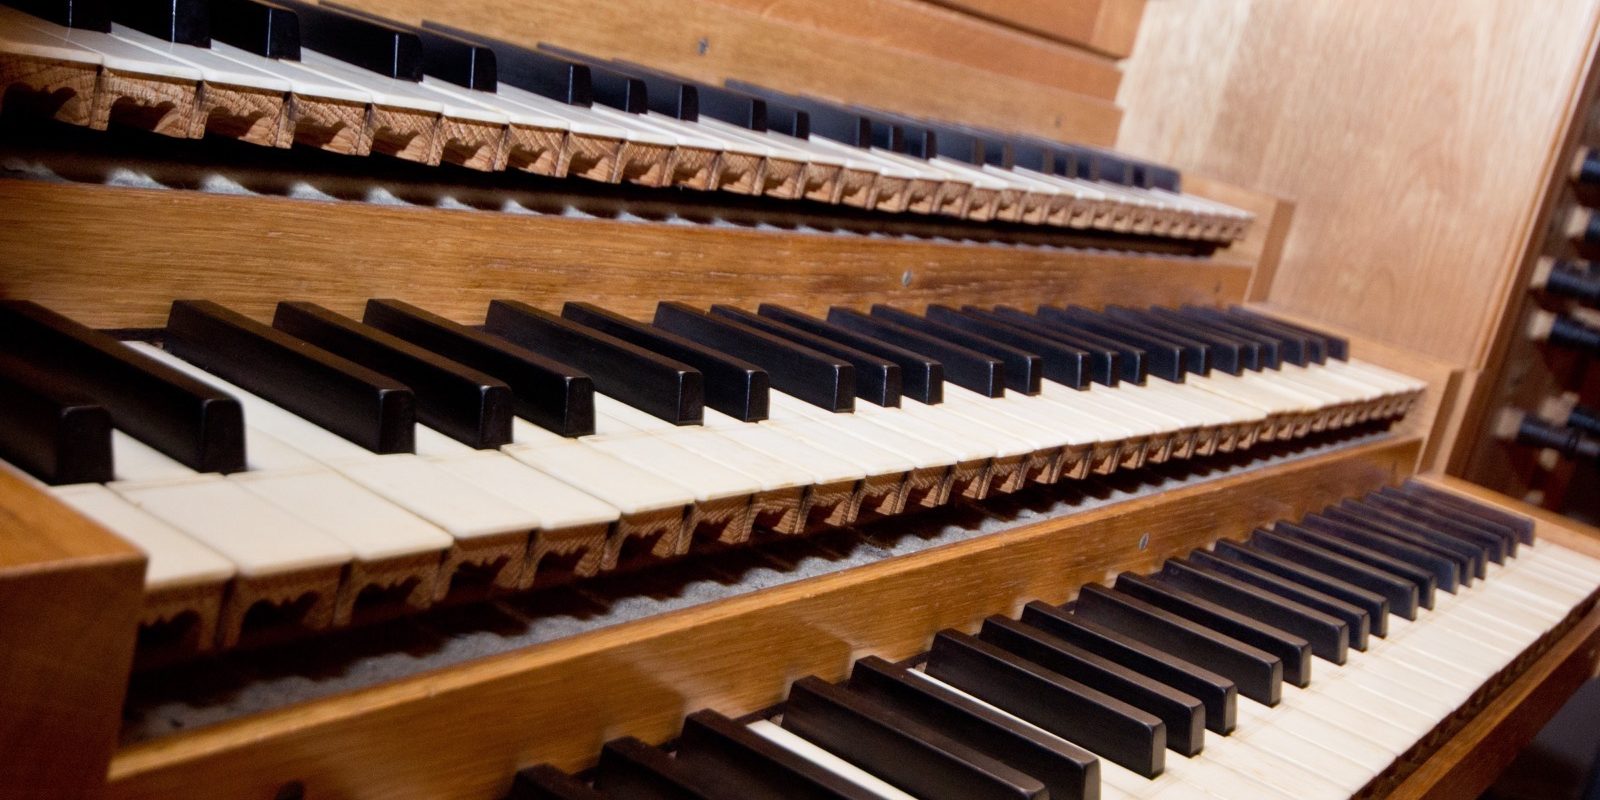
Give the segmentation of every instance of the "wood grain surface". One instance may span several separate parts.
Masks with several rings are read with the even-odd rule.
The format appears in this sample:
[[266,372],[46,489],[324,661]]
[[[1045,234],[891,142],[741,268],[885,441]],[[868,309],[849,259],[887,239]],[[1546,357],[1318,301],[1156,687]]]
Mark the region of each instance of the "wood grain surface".
[[659,300],[674,299],[697,304],[777,302],[816,312],[830,305],[889,302],[915,309],[931,302],[1036,304],[1052,298],[1089,304],[1237,303],[1250,279],[1250,265],[1231,260],[1119,255],[1102,252],[613,221],[271,198],[0,180],[0,252],[6,253],[0,296],[35,300],[92,327],[162,327],[172,299],[203,297],[264,320],[282,299],[318,301],[341,313],[358,314],[369,297],[396,297],[464,322],[480,322],[490,299],[515,298],[551,309],[570,299],[600,303],[621,313],[648,318]]
[[1119,96],[1128,113],[1119,145],[1128,151],[1294,200],[1298,209],[1269,298],[1276,304],[1319,320],[1329,321],[1469,367],[1481,366],[1501,317],[1513,270],[1529,237],[1566,116],[1591,52],[1600,5],[1596,0],[1477,0],[1455,3],[1398,3],[1376,0],[1335,3],[1216,0],[1204,3],[1150,2]]
[[952,8],[946,8],[924,0],[713,0],[719,3],[830,34],[858,40],[862,47],[899,50],[953,62],[979,71],[997,73],[1114,103],[1122,74],[1113,58],[1061,42],[1052,41]]
[[1075,43],[1117,58],[1126,57],[1132,52],[1146,0],[931,0],[937,3],[1053,39]]
[[145,561],[143,553],[63,506],[33,484],[7,469],[0,469],[0,755],[0,794],[36,800],[74,800],[98,796],[117,736],[142,604]]

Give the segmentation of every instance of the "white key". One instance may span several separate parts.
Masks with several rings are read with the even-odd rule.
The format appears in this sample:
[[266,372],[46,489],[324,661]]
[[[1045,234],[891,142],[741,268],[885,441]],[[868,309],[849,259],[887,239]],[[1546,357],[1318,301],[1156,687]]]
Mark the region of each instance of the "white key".
[[479,451],[468,457],[446,459],[437,462],[438,468],[537,517],[540,529],[551,530],[616,522],[621,513],[617,508],[593,496],[500,452]]
[[762,492],[810,485],[813,481],[811,475],[799,467],[739,443],[703,425],[675,425],[597,393],[596,397],[597,413],[646,434],[660,438],[674,445],[754,479]]
[[414,555],[448,549],[455,542],[450,535],[337,473],[321,468],[299,471],[259,473],[248,472],[230,476],[229,480],[345,544],[359,560],[370,561]]
[[919,470],[951,465],[963,459],[961,454],[939,444],[903,434],[891,428],[878,424],[876,420],[849,414],[828,412],[780,392],[772,391],[770,401],[775,417],[790,412],[807,415],[813,422],[846,436],[852,436],[874,446],[886,449],[910,460]]
[[111,38],[189,66],[199,71],[204,81],[215,84],[236,86],[274,92],[288,92],[291,87],[289,82],[273,75],[212,53],[209,49],[165,41],[130,28],[114,23],[111,27]]
[[[151,76],[198,83],[202,78],[200,70],[185,63],[118,39],[108,33],[64,27],[13,9],[0,7],[0,28],[11,31],[7,36],[27,41],[37,48],[47,48],[50,40],[39,36],[49,37],[70,56],[73,51],[87,51],[97,54],[105,68],[136,76]],[[67,60],[88,63],[84,57],[71,57]]]
[[119,481],[141,483],[189,478],[196,474],[193,470],[138,440],[117,429],[113,429],[111,439],[114,478]]
[[145,576],[145,591],[150,592],[193,585],[224,582],[235,574],[234,564],[215,551],[167,523],[130,503],[104,486],[96,484],[78,484],[49,488],[55,497],[145,552],[148,558]]
[[341,542],[244,489],[236,483],[216,476],[181,482],[136,485],[115,483],[110,487],[126,499],[230,560],[241,577],[260,577],[347,563],[355,554]]
[[860,480],[867,476],[863,467],[815,446],[783,429],[754,423],[747,423],[709,408],[705,412],[705,428],[719,436],[803,469],[816,484],[828,484]]
[[640,469],[609,454],[574,442],[534,446],[514,444],[503,447],[503,452],[575,488],[585,492],[616,508],[623,514],[637,514],[693,505],[696,501],[695,494],[687,488]]
[[759,720],[748,725],[750,731],[811,762],[884,800],[916,800],[910,795],[905,793],[867,772],[803,738],[767,720]]
[[432,462],[410,454],[398,454],[339,465],[338,470],[346,476],[448,532],[457,539],[472,539],[534,530],[540,526],[539,518],[525,509],[507,502],[447,473]]

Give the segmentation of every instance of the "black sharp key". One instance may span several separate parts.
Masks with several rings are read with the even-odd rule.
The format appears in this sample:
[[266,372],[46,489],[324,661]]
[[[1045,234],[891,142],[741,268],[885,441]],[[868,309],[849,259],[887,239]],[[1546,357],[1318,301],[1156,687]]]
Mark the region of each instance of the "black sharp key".
[[491,49],[494,53],[496,84],[504,83],[562,103],[587,108],[593,104],[591,75],[588,64],[547,51],[530,49],[485,37],[479,33],[424,20],[422,31],[435,32]]
[[1012,325],[993,321],[938,304],[928,306],[926,313],[929,320],[965,330],[1026,352],[1036,354],[1042,361],[1042,377],[1076,389],[1086,389],[1091,379],[1090,353],[1060,341],[1037,335]]
[[562,317],[690,366],[702,373],[705,405],[742,421],[756,422],[767,418],[769,407],[769,375],[758,366],[701,345],[689,339],[586,303],[567,302],[563,307]]
[[1282,344],[1280,339],[1262,334],[1253,330],[1234,325],[1221,315],[1213,316],[1198,309],[1176,309],[1153,307],[1149,310],[1155,314],[1172,319],[1190,323],[1226,336],[1234,337],[1254,344],[1259,354],[1259,364],[1262,369],[1280,369],[1284,359]]
[[1204,342],[1189,336],[1173,333],[1151,325],[1143,320],[1118,318],[1080,306],[1073,305],[1066,308],[1068,312],[1095,319],[1106,325],[1119,329],[1129,336],[1143,337],[1161,345],[1178,347],[1187,374],[1208,375],[1211,369],[1213,357],[1210,346]]
[[1247,351],[1254,355],[1254,346],[1236,339],[1229,339],[1184,323],[1177,323],[1145,312],[1118,306],[1107,306],[1102,313],[1108,318],[1138,325],[1147,330],[1182,340],[1193,341],[1204,345],[1209,356],[1209,366],[1232,375],[1239,375],[1246,369]]
[[1006,389],[1036,396],[1041,390],[1043,362],[1037,354],[1007,345],[992,338],[974,333],[959,327],[944,324],[889,306],[875,303],[869,311],[872,316],[954,345],[968,349],[999,361],[1003,364]]
[[[1401,577],[1304,541],[1257,528],[1248,544],[1250,549],[1264,553],[1340,580],[1381,596],[1386,600],[1389,612],[1408,620],[1415,620],[1421,592],[1416,583]],[[1384,636],[1375,623],[1374,632]]]
[[1122,573],[1117,578],[1114,587],[1116,591],[1172,613],[1277,657],[1283,663],[1283,680],[1302,688],[1310,684],[1312,656],[1310,644],[1303,638],[1269,625],[1172,585],[1129,573]]
[[1345,628],[1347,646],[1359,650],[1365,650],[1368,646],[1370,631],[1370,619],[1368,613],[1362,608],[1311,587],[1246,563],[1227,559],[1205,550],[1195,550],[1183,561],[1188,567],[1213,575],[1225,576],[1239,582],[1313,610],[1342,622]]
[[101,483],[113,480],[111,441],[111,414],[62,377],[31,365],[12,355],[0,353],[0,457],[48,484],[55,485],[90,482]]
[[404,383],[208,301],[174,301],[165,330],[165,347],[178,357],[376,453],[413,453],[417,406],[412,391]]
[[676,760],[704,773],[713,773],[737,790],[740,797],[752,800],[873,800],[877,795],[798,755],[750,730],[747,726],[707,709],[686,717],[676,749]]
[[1366,614],[1371,635],[1385,637],[1390,606],[1386,594],[1362,587],[1331,574],[1304,566],[1292,558],[1283,558],[1259,548],[1251,548],[1229,540],[1220,540],[1213,544],[1213,554],[1229,561],[1262,571],[1329,596],[1358,608]]
[[1515,528],[1474,512],[1464,506],[1449,502],[1439,497],[1414,491],[1405,486],[1397,487],[1384,487],[1378,494],[1408,514],[1415,514],[1424,509],[1431,513],[1460,525],[1466,525],[1495,537],[1501,541],[1506,557],[1514,557],[1521,540]]
[[730,320],[715,318],[681,303],[660,302],[653,323],[655,327],[669,331],[739,359],[750,361],[766,371],[774,388],[830,411],[843,412],[853,411],[855,378],[853,368],[849,363]]
[[573,437],[594,433],[593,384],[589,377],[574,368],[512,344],[495,336],[451,321],[400,301],[390,300],[370,300],[365,308],[364,323],[499,379],[512,388],[517,415],[561,435]]
[[[596,63],[588,59],[577,59],[588,62],[594,102],[631,114],[645,114],[649,109],[648,89],[645,82],[636,77]],[[564,50],[541,45],[541,49],[550,49],[562,55],[574,56]]]
[[1429,575],[1438,590],[1454,593],[1464,586],[1471,568],[1470,561],[1464,557],[1457,558],[1454,554],[1441,554],[1388,535],[1358,520],[1336,517],[1324,513],[1307,515],[1298,525],[1306,531],[1327,538],[1315,538],[1316,542],[1332,549],[1338,548],[1327,543],[1327,539],[1337,540],[1347,547],[1359,547],[1421,570]]
[[654,113],[688,122],[697,122],[700,114],[701,100],[701,86],[632,62],[616,62],[628,75],[644,82],[649,110]]
[[1295,338],[1303,343],[1307,360],[1314,363],[1324,363],[1328,355],[1328,341],[1323,335],[1260,315],[1247,312],[1237,306],[1232,306],[1223,313],[1229,318],[1247,326],[1269,333],[1276,333],[1282,336]]
[[1324,343],[1325,357],[1346,361],[1349,357],[1349,347],[1347,339],[1329,333],[1293,323],[1268,317],[1238,306],[1230,306],[1229,313],[1261,320],[1276,326],[1302,334],[1310,338],[1320,340]]
[[960,309],[963,313],[991,322],[1007,325],[1056,343],[1081,350],[1088,356],[1087,375],[1089,381],[1115,387],[1123,376],[1123,360],[1120,352],[1111,346],[1103,346],[1097,341],[1078,337],[1062,328],[1051,326],[1019,310],[1005,307],[988,310],[966,304]]
[[458,37],[438,30],[406,28],[421,39],[423,70],[425,74],[467,89],[493,93],[498,87],[497,57],[494,50],[470,39]]
[[187,466],[201,472],[236,472],[246,468],[244,427],[241,406],[232,396],[134,351],[111,336],[79,324],[29,301],[0,300],[0,337],[9,352],[38,367],[55,373],[110,412],[113,425]]
[[929,675],[1076,744],[1112,762],[1152,779],[1165,769],[1166,729],[1160,718],[967,634],[946,630],[936,635],[924,669]]
[[422,42],[414,32],[355,13],[301,0],[273,0],[293,10],[299,17],[301,44],[305,47],[339,60],[390,78],[419,82],[424,74]]
[[848,687],[975,750],[1042,781],[1053,800],[1068,799],[1086,800],[1098,796],[1100,767],[1097,757],[1073,744],[919,676],[915,672],[872,656],[856,661]]
[[1003,397],[1007,380],[1003,363],[998,359],[894,323],[849,309],[834,307],[829,310],[827,318],[829,323],[882,341],[887,344],[921,354],[942,364],[945,380],[987,397]]
[[848,362],[854,368],[856,397],[883,407],[899,407],[901,403],[901,372],[898,364],[831,339],[813,334],[777,320],[730,306],[718,304],[710,308],[712,315],[731,320],[782,338],[793,343]]
[[211,36],[217,40],[266,58],[299,61],[301,54],[298,17],[293,11],[283,6],[259,0],[211,0]]
[[1151,355],[1145,348],[1124,340],[1115,340],[1083,327],[1059,319],[1033,315],[1011,307],[1001,306],[996,308],[996,313],[1017,324],[1028,323],[1063,337],[1069,337],[1067,341],[1081,347],[1102,349],[1115,352],[1121,365],[1120,379],[1143,385],[1151,373]]
[[632,736],[607,742],[603,747],[596,772],[595,787],[608,796],[630,800],[745,800],[736,788],[713,774],[682,764],[661,750],[650,746]]
[[1112,629],[1232,680],[1241,695],[1268,705],[1276,705],[1280,700],[1283,663],[1278,657],[1131,596],[1091,584],[1082,588],[1073,609],[1075,615]]
[[104,32],[110,32],[112,1],[108,0],[2,0],[4,4],[65,27]]
[[1133,346],[1144,351],[1148,375],[1174,382],[1182,382],[1187,371],[1183,348],[1175,344],[1158,340],[1152,337],[1128,331],[1125,327],[1112,324],[1093,315],[1075,313],[1071,310],[1042,305],[1036,312],[1041,319],[1095,334],[1105,339]]
[[415,395],[417,419],[452,438],[477,449],[493,449],[510,442],[515,399],[509,387],[497,379],[384,332],[311,303],[282,301],[277,308],[272,325],[285,333],[399,381],[409,387]]
[[1226,330],[1200,319],[1185,317],[1172,309],[1156,307],[1134,312],[1141,313],[1153,324],[1157,324],[1237,351],[1239,370],[1259,371],[1267,366],[1268,355],[1264,352],[1269,345],[1260,338]]
[[1157,717],[1165,724],[1167,748],[1186,756],[1195,756],[1204,746],[1205,710],[1198,699],[1035,627],[1003,617],[994,616],[985,621],[979,634],[979,639]]
[[1232,316],[1214,308],[1195,306],[1184,306],[1179,310],[1181,314],[1234,330],[1246,331],[1258,336],[1268,338],[1277,343],[1277,353],[1282,362],[1303,366],[1311,362],[1311,344],[1305,337],[1258,325],[1253,321]]
[[824,682],[812,676],[793,683],[783,713],[782,726],[906,792],[932,800],[954,800],[977,797],[1044,799],[1048,794],[1042,783],[927,726],[898,713],[871,698]]
[[722,87],[700,85],[698,94],[699,113],[710,118],[757,132],[768,131],[768,103],[763,99]]
[[1315,529],[1281,521],[1273,525],[1274,532],[1320,547],[1409,581],[1418,587],[1418,605],[1425,609],[1433,608],[1436,591],[1445,584],[1440,581],[1440,575],[1448,577],[1459,572],[1455,564],[1447,559],[1433,557],[1429,554],[1402,559],[1368,546],[1355,543],[1352,538],[1335,535],[1330,526]]
[[210,48],[210,9],[206,0],[120,0],[112,4],[114,21],[168,42]]
[[519,770],[516,774],[510,791],[503,800],[606,800],[604,795],[563,772],[549,765],[540,765]]
[[1043,602],[1033,601],[1026,605],[1021,616],[1022,622],[1165,684],[1200,701],[1205,711],[1204,718],[1207,729],[1220,734],[1230,733],[1235,728],[1237,687],[1234,682],[1225,677],[1083,617],[1076,616]]
[[1375,530],[1442,555],[1451,555],[1462,563],[1462,582],[1470,585],[1472,578],[1481,579],[1485,577],[1490,554],[1486,545],[1464,541],[1448,533],[1444,533],[1376,506],[1345,500],[1337,506],[1325,509],[1323,513],[1332,518],[1359,520]]
[[854,331],[784,307],[771,304],[761,304],[756,311],[759,315],[892,362],[900,368],[902,395],[922,403],[932,405],[941,403],[943,398],[944,369],[941,362],[929,356],[893,345],[881,339]]
[[1518,540],[1523,544],[1532,544],[1534,540],[1534,523],[1532,519],[1474,502],[1468,499],[1422,483],[1413,479],[1409,479],[1399,486],[1400,491],[1409,495],[1427,497],[1462,510],[1467,513],[1507,527],[1516,532]]
[[1515,534],[1509,530],[1480,519],[1470,517],[1448,507],[1434,504],[1431,499],[1408,497],[1387,486],[1375,493],[1371,493],[1362,499],[1369,507],[1386,511],[1395,516],[1416,521],[1442,533],[1452,535],[1485,548],[1491,560],[1499,564],[1515,554],[1516,541]]
[[520,302],[496,300],[490,303],[484,329],[530,351],[542,353],[584,371],[592,380],[596,390],[647,413],[677,425],[697,425],[703,421],[703,379],[701,373],[690,366],[631,343]]
[[1310,643],[1312,654],[1335,664],[1345,664],[1351,634],[1344,621],[1225,574],[1202,569],[1180,559],[1169,559],[1163,566],[1159,581],[1274,628],[1294,635]]

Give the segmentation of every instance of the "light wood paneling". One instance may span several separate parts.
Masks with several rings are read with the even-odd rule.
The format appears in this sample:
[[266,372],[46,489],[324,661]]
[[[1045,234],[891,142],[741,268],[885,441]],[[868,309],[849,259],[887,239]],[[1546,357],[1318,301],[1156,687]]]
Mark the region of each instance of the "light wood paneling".
[[99,796],[116,738],[142,604],[145,561],[143,553],[66,508],[8,469],[0,469],[0,755],[0,795],[27,800],[75,800]]
[[1249,264],[1213,259],[1114,255],[1106,253],[595,220],[210,194],[0,180],[0,251],[8,262],[0,277],[0,296],[31,299],[97,327],[160,327],[174,298],[204,297],[265,320],[281,299],[310,299],[356,315],[369,297],[397,297],[462,321],[481,322],[488,300],[509,296],[554,309],[567,299],[600,302],[623,314],[648,317],[663,298],[695,303],[769,301],[819,312],[834,303],[891,302],[914,309],[930,303],[1036,303],[1043,294],[1086,303],[1224,303],[1242,300],[1250,275]]
[[1132,52],[1146,0],[931,0],[938,3],[1054,39],[1082,45],[1118,58],[1126,57]]
[[310,797],[487,798],[502,796],[515,768],[547,760],[571,769],[591,762],[604,740],[629,733],[657,743],[676,735],[683,716],[704,706],[739,715],[780,701],[790,680],[809,674],[840,679],[854,659],[869,654],[901,659],[925,649],[935,631],[952,626],[970,630],[988,613],[1013,613],[1028,600],[1066,601],[1082,583],[1106,580],[1123,570],[1150,570],[1163,559],[1223,537],[1242,537],[1254,526],[1396,481],[1409,472],[1420,442],[1407,436],[1171,491],[595,632],[325,701],[151,742],[120,752],[111,770],[112,798],[170,798],[198,785],[226,797],[269,797],[284,780],[302,780]]
[[1523,252],[1570,104],[1589,56],[1600,4],[1593,0],[1473,0],[1469,2],[1403,3],[1375,0],[1333,3],[1226,0],[1198,3],[1163,0],[1149,5],[1120,95],[1129,116],[1119,143],[1131,152],[1294,200],[1298,208],[1269,297],[1276,305],[1467,366],[1482,365],[1504,306],[1512,265]]
[[545,41],[594,56],[629,60],[718,85],[730,77],[785,90],[904,113],[1090,143],[1114,143],[1121,112],[1112,102],[994,73],[980,73],[953,61],[874,46],[860,39],[838,36],[784,20],[715,3],[674,0],[542,0],[536,4],[510,0],[346,0],[344,4],[412,24],[428,19],[529,47]]
[[985,19],[920,0],[714,0],[720,3],[845,38],[861,40],[862,46],[906,51],[1114,102],[1122,75],[1114,59],[1067,44],[1046,40]]

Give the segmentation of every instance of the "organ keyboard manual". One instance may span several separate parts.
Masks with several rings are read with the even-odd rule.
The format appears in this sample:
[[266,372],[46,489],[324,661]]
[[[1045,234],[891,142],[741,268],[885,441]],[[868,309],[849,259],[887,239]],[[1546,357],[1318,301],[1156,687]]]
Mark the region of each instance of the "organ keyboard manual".
[[[1477,796],[1595,667],[1600,649],[1600,536],[1587,526],[1450,476],[1453,439],[1483,411],[1472,368],[1391,333],[1392,317],[1282,300],[1309,281],[1296,233],[1347,210],[1287,196],[1276,179],[1211,178],[1191,154],[1126,142],[1123,95],[1146,91],[1136,37],[1169,37],[1148,58],[1180,58],[1164,9],[1135,0],[1080,2],[434,0],[4,0],[0,14],[0,797],[35,798],[513,798],[880,798],[1078,800]],[[1448,326],[1449,296],[1413,300],[1411,327]],[[1540,273],[1571,295],[1583,276],[1567,261]],[[1569,327],[1589,324],[1580,310],[1550,308]],[[1454,280],[1510,285],[1464,269]],[[1271,147],[1233,162],[1285,158]]]

